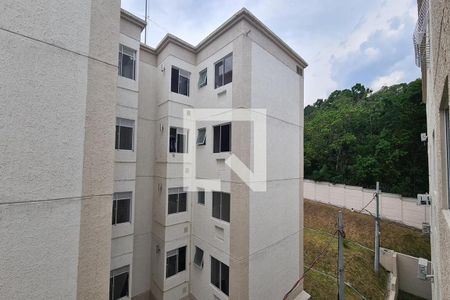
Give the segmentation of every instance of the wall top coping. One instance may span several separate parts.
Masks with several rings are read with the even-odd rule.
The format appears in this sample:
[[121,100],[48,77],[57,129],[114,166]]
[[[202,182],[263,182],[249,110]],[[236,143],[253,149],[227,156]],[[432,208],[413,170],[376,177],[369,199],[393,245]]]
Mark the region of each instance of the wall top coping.
[[362,187],[354,186],[346,185],[345,187],[352,190],[356,190],[363,191],[363,188]]
[[381,192],[381,198],[385,197],[383,196],[397,198],[401,198],[403,197],[399,194],[387,193]]

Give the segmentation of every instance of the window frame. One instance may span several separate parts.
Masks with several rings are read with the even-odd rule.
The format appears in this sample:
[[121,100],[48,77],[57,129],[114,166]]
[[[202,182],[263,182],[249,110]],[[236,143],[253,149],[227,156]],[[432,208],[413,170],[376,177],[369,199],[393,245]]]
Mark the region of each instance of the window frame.
[[[197,203],[204,206],[206,201],[206,193],[204,189],[200,189],[199,187],[197,194]],[[201,198],[200,195],[203,195]],[[201,199],[203,200],[200,200]]]
[[[196,145],[200,146],[205,145],[206,145],[206,127],[202,127],[197,129],[197,134]],[[203,138],[201,139],[202,136],[201,136],[200,132],[203,132]]]
[[[231,152],[232,146],[232,123],[230,122],[226,122],[228,123],[224,123],[213,126],[213,153]],[[222,127],[227,127],[225,126],[229,126],[229,139],[228,144],[229,146],[227,150],[223,150],[222,147]],[[218,146],[216,148],[216,135],[215,128],[219,128]]]
[[[232,194],[219,191],[213,191],[212,200],[212,217],[216,219],[217,219],[230,223],[231,215],[231,195]],[[228,196],[228,206],[227,210],[229,211],[224,210],[224,195]],[[215,208],[216,208],[215,204],[217,203],[217,199],[219,203],[219,214],[217,217]],[[215,198],[218,194],[219,198]]]
[[204,69],[199,72],[198,88],[201,88],[207,85],[207,68]]
[[[212,256],[210,256],[211,260],[211,268],[210,281],[213,286],[217,288],[223,293],[228,296],[229,296],[229,266]],[[218,282],[219,286],[216,285],[213,281],[213,265],[214,263],[218,263],[218,269],[217,267],[218,273]],[[228,275],[226,279],[226,287],[223,286],[223,280],[222,275],[223,277],[223,270],[225,266],[228,274]]]
[[[136,80],[136,66],[137,54],[137,50],[134,49],[130,47],[126,46],[122,44],[119,44],[119,48],[118,69],[118,73],[120,77],[122,77],[133,80]],[[131,61],[133,61],[132,70],[132,76],[131,78],[123,75],[122,73],[123,71],[123,57],[124,55],[129,56]],[[133,54],[131,56],[123,52],[127,51],[125,50],[129,50]]]
[[[218,87],[224,86],[232,82],[233,64],[233,53],[229,53],[215,63],[214,64],[214,74],[215,78],[214,79],[214,85],[215,89],[220,88]],[[231,60],[231,68],[229,72],[225,72],[225,68],[227,60]],[[230,78],[230,80],[226,82],[225,78],[227,73],[231,73]],[[222,66],[222,75],[220,75],[220,66]],[[220,81],[219,77],[222,76]]]
[[[183,127],[170,126],[169,131],[169,153],[178,153],[182,154],[184,153],[188,153],[189,139],[189,129],[181,128]],[[172,151],[171,146],[172,132],[170,132],[174,129],[175,131],[175,142],[174,146],[175,151]],[[182,145],[183,149],[179,153],[179,145],[180,141],[179,140],[179,136],[183,136],[186,138],[182,141],[186,141]],[[182,133],[178,133],[178,131],[182,131]]]
[[[116,125],[115,146],[115,150],[132,151],[134,151],[134,147],[135,137],[134,138],[135,132],[135,120],[118,117],[116,117]],[[122,127],[127,128],[131,128],[131,149],[124,148],[120,148],[121,146],[121,129]]]
[[[130,223],[132,222],[132,194],[131,190],[126,192],[115,192],[113,195],[113,208],[112,214],[113,214],[112,219],[112,225],[114,226],[119,224]],[[124,201],[126,200],[130,201],[129,202],[128,213],[128,221],[118,223],[117,221],[118,209],[118,202],[120,201]],[[114,207],[115,207],[117,208],[115,210]]]
[[[176,187],[172,188],[168,188],[167,204],[167,214],[170,215],[186,212],[187,212],[188,193],[184,187]],[[177,201],[176,199],[177,208],[175,212],[170,212],[170,195],[177,195]],[[181,194],[185,194],[185,210],[180,210],[180,203],[181,201],[180,196]]]
[[[125,297],[129,297],[130,291],[130,267],[131,266],[127,265],[126,266],[115,269],[110,271],[110,291],[109,299],[120,299]],[[112,296],[111,292],[114,292],[114,287],[115,277],[117,277],[124,274],[128,274],[127,279],[126,277],[127,287],[127,292],[126,290],[127,295],[116,298],[114,297],[114,293]],[[111,279],[112,281],[112,286],[111,283]]]
[[[166,264],[165,277],[166,279],[176,275],[181,272],[185,271],[186,269],[186,262],[187,246],[183,246],[166,252]],[[172,257],[175,256],[176,258],[175,269],[175,273],[170,275],[169,276],[168,269],[168,259]],[[184,265],[181,269],[180,267],[180,250],[184,248]]]
[[[189,97],[190,93],[190,80],[191,74],[190,72],[180,68],[173,65],[172,64],[171,73],[171,92],[175,93]],[[182,81],[181,78],[183,78],[187,81],[186,94],[182,93],[180,87]],[[174,85],[173,87],[174,81],[174,77],[173,73],[175,69],[178,73],[177,80],[176,78],[177,85],[176,92],[174,89]]]
[[[193,262],[196,267],[200,269],[203,269],[204,263],[204,250],[197,246],[195,246],[195,249]],[[200,262],[198,264],[197,257],[198,259],[197,253],[201,254]]]

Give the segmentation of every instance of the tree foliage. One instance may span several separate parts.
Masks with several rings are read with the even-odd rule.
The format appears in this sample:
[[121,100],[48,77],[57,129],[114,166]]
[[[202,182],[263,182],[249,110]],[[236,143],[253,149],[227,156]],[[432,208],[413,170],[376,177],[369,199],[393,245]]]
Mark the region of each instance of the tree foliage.
[[420,133],[426,132],[426,117],[425,106],[421,101],[421,81],[418,79],[408,84],[404,83],[383,88],[375,93],[358,83],[350,89],[338,90],[331,93],[328,99],[319,99],[311,106],[305,107],[305,178],[321,181],[326,181],[373,188],[376,181],[380,181],[382,190],[386,192],[397,193],[407,196],[411,196],[428,191],[427,149],[425,144],[420,141]]

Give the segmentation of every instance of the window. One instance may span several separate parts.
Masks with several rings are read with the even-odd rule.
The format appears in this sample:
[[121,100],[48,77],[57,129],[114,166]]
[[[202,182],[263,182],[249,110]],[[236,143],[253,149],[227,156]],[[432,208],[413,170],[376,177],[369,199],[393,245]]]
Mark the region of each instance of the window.
[[229,222],[230,222],[230,194],[221,192],[213,192],[213,196],[212,215],[215,219],[216,218]]
[[125,77],[130,79],[135,80],[135,76],[136,56],[136,50],[130,48],[120,44],[119,49],[119,55],[118,70],[119,76]]
[[203,257],[204,251],[200,248],[196,246],[195,248],[194,263],[197,267],[202,268],[203,268]]
[[231,82],[232,82],[232,54],[229,54],[215,64],[215,88],[225,85]]
[[188,130],[182,128],[174,127],[170,127],[169,146],[169,152],[172,153],[187,153],[188,145]]
[[197,139],[196,144],[199,145],[205,145],[206,143],[206,128],[199,128],[197,131]]
[[132,120],[117,118],[116,121],[116,132],[115,145],[115,149],[126,150],[133,150],[133,143],[134,121]]
[[223,263],[211,256],[211,283],[219,289],[225,294],[228,296],[229,292],[228,290],[229,286],[229,267]]
[[445,142],[447,165],[447,203],[449,210],[450,208],[450,115],[449,108],[448,108],[444,110],[444,119],[445,129],[444,133],[446,138],[445,137]]
[[224,124],[216,126],[213,127],[214,131],[214,147],[213,151],[214,153],[225,152],[229,152],[231,149],[231,125],[229,122],[228,124]]
[[189,91],[190,73],[181,69],[172,66],[171,81],[171,91],[175,93],[181,94],[187,96],[189,96]]
[[198,193],[198,204],[206,205],[205,204],[205,191],[203,190],[199,190]]
[[168,205],[168,214],[172,214],[181,212],[185,212],[187,209],[187,192],[184,191],[184,188],[169,188]]
[[120,299],[124,297],[128,297],[129,295],[129,266],[126,266],[121,268],[111,271],[110,276],[110,295],[109,299],[112,300]]
[[113,225],[119,224],[122,223],[130,222],[131,209],[131,205],[132,193],[130,192],[122,192],[118,193],[114,193],[113,198],[112,224]]
[[199,76],[198,87],[200,88],[207,85],[207,69],[202,70],[199,74]]
[[176,274],[185,270],[186,268],[186,246],[167,252],[166,265],[166,278],[170,277]]

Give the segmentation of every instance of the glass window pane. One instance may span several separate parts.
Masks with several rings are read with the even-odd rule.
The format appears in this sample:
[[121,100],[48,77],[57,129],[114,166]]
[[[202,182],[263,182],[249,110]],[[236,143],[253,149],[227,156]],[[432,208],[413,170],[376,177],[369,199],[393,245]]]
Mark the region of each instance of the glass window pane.
[[114,290],[114,300],[117,299],[128,296],[128,288],[129,282],[128,284],[129,277],[129,273],[127,272],[114,276],[114,284],[113,282]]
[[204,205],[205,203],[205,191],[198,191],[198,203]]
[[172,127],[170,128],[169,145],[169,152],[173,153],[176,152],[176,128]]
[[206,143],[206,128],[199,128],[197,132],[197,142],[196,140],[197,145],[205,145]]
[[177,143],[177,147],[176,152],[179,153],[186,153],[187,151],[186,152],[187,145],[185,145],[186,137],[186,135],[182,134],[177,134],[177,138],[176,139]]
[[168,214],[177,213],[178,211],[178,194],[172,194],[168,196]]
[[221,202],[222,200],[221,215],[221,219],[225,221],[230,222],[230,194],[226,193],[222,193],[222,197]]
[[120,133],[120,128],[117,124],[116,126],[116,130],[115,141],[115,149],[119,149]]
[[220,126],[216,126],[212,129],[214,130],[214,143],[213,152],[216,153],[220,152]]
[[221,151],[219,152],[226,152],[230,151],[231,139],[231,135],[230,133],[231,125],[229,124],[225,125],[222,125],[221,128]]
[[232,82],[232,54],[224,59],[224,85],[228,83]]
[[186,247],[182,247],[178,249],[178,272],[184,271],[186,268]]
[[135,58],[136,54],[136,51],[134,49],[121,45],[122,47],[122,53],[133,58]]
[[200,267],[204,266],[203,265],[203,250],[198,247],[195,247],[195,249],[194,264],[195,264]]
[[119,148],[121,149],[128,150],[132,150],[133,148],[133,128],[120,126]]
[[213,257],[211,257],[211,283],[220,289],[220,262],[216,259]]
[[171,91],[175,93],[178,93],[178,86],[179,74],[179,70],[177,69],[172,67],[171,78]]
[[184,95],[189,96],[189,79],[185,77],[181,76],[180,75],[179,82],[179,86],[178,93]]
[[222,263],[221,264],[221,289],[227,296],[229,292],[229,267],[226,265]]
[[187,193],[181,193],[178,195],[179,199],[179,207],[178,212],[183,212],[187,210]]
[[129,199],[123,199],[115,201],[117,204],[117,223],[121,223],[130,222],[130,206],[131,200]]
[[221,62],[216,63],[215,68],[215,88],[219,87],[223,85],[223,61],[219,61]]
[[[119,51],[118,60],[118,75],[121,76],[122,76],[122,53],[123,52]],[[119,47],[122,48],[122,45]]]
[[176,274],[177,272],[177,255],[171,255],[173,256],[168,256],[166,262],[166,278],[167,278]]
[[220,219],[221,215],[220,214],[220,203],[221,201],[220,196],[220,192],[213,192],[212,210],[212,216],[216,218]]
[[117,208],[117,200],[113,200],[112,218],[112,225],[116,224]]
[[114,278],[112,277],[110,277],[110,283],[109,294],[109,298],[110,300],[114,299]]
[[122,54],[121,69],[121,76],[131,79],[135,79],[134,69],[135,67],[135,61],[134,57],[125,53]]
[[207,69],[202,70],[199,74],[199,78],[198,87],[200,88],[207,85]]

